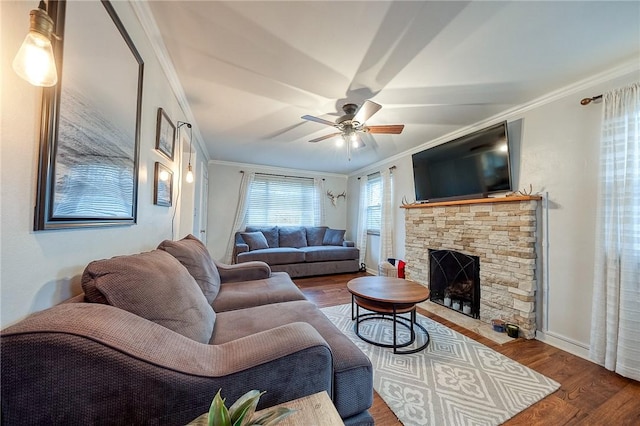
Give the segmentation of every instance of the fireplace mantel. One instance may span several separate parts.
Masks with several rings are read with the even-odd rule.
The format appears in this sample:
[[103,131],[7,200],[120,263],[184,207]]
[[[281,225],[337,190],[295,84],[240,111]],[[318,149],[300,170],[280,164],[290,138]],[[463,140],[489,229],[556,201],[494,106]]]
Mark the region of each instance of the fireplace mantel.
[[529,195],[527,196],[518,196],[498,197],[494,197],[474,199],[469,199],[445,201],[429,203],[418,203],[401,205],[401,208],[409,209],[422,208],[428,208],[442,206],[464,205],[473,204],[495,203],[516,202],[536,200],[541,200],[543,197],[536,195]]

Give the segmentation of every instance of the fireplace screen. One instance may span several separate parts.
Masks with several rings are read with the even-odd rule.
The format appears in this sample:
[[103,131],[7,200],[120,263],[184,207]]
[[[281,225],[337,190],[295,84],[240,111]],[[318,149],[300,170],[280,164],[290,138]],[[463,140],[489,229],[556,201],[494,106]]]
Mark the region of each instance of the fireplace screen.
[[433,250],[429,249],[429,262],[430,272],[429,276],[430,300],[474,318],[479,318],[480,293],[479,264],[479,257],[466,255],[459,252],[447,250]]

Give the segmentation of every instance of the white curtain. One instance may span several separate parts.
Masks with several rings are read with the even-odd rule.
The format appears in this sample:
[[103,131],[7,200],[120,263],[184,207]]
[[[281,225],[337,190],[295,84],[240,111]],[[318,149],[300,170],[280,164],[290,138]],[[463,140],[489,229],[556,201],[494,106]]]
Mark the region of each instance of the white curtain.
[[235,218],[224,259],[223,261],[229,264],[232,263],[232,255],[235,244],[235,236],[236,232],[243,230],[246,224],[247,202],[250,187],[255,177],[255,172],[244,172],[243,175],[240,187],[238,203]]
[[391,169],[385,169],[380,172],[382,183],[381,214],[380,236],[379,255],[379,262],[384,262],[389,258],[393,257],[393,228],[394,224],[393,211],[393,179]]
[[315,178],[314,181],[315,192],[314,203],[314,214],[315,226],[325,226],[325,219],[324,196],[324,180],[320,178]]
[[640,381],[640,82],[627,87],[604,94],[603,120],[602,124],[600,185],[598,196],[597,236],[590,348],[590,358],[608,369],[630,378]]
[[357,238],[356,244],[359,251],[359,261],[361,265],[365,263],[367,240],[367,212],[368,208],[367,201],[367,185],[368,177],[364,176],[360,178],[359,210],[358,213]]

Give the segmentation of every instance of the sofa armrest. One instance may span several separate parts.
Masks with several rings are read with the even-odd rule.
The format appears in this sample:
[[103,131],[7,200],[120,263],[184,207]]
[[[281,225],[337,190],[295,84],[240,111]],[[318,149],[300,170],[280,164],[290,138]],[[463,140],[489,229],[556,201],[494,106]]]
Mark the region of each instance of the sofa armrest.
[[[2,331],[2,385],[12,392],[2,392],[3,421],[42,424],[54,417],[61,425],[81,418],[89,424],[107,420],[112,423],[185,424],[205,412],[218,389],[222,388],[224,396],[233,400],[252,388],[268,391],[260,405],[269,406],[323,390],[331,394],[332,356],[328,344],[310,324],[293,323],[218,345],[201,344],[159,325],[113,306],[87,303],[69,303],[37,313]],[[28,402],[34,400],[48,402],[39,407]]]
[[345,247],[355,247],[355,245],[354,241],[344,240],[342,245]]
[[236,242],[233,249],[231,262],[235,264],[236,262],[237,264],[237,256],[242,253],[247,252],[249,251],[249,247],[248,245],[244,243]]
[[271,269],[267,263],[260,261],[253,261],[230,265],[214,261],[219,273],[221,279],[221,283],[247,281],[270,278],[271,274]]

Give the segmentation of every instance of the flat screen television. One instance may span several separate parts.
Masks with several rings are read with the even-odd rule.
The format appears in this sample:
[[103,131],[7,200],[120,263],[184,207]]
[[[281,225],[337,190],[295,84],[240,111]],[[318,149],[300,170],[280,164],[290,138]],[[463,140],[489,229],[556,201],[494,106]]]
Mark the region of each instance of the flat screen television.
[[431,202],[451,199],[482,198],[497,192],[511,191],[511,180],[507,126],[506,121],[416,153],[412,156],[416,202]]

